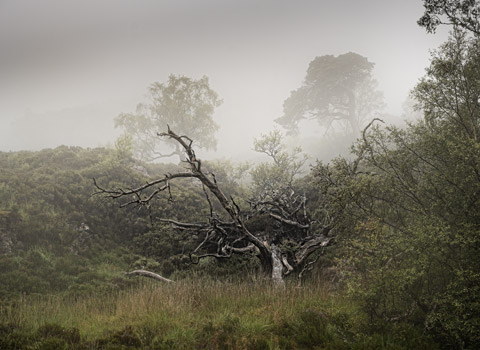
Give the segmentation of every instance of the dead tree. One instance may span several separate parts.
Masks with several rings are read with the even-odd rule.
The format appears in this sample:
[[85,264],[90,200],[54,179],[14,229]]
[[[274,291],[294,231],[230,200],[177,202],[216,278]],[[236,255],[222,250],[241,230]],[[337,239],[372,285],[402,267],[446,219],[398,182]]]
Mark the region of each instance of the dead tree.
[[[104,189],[93,179],[97,190],[96,194],[101,194],[114,199],[126,199],[121,206],[138,205],[148,206],[153,198],[165,191],[171,198],[170,181],[180,178],[195,178],[202,184],[210,212],[208,220],[201,223],[182,222],[169,218],[160,219],[161,222],[167,223],[180,230],[189,231],[198,236],[200,243],[190,254],[191,263],[198,263],[202,258],[213,257],[220,259],[229,258],[234,254],[252,254],[259,258],[263,270],[269,275],[276,286],[283,286],[285,276],[295,272],[301,277],[312,265],[310,258],[314,252],[334,242],[334,218],[322,223],[310,219],[307,214],[306,205],[307,199],[305,195],[298,195],[291,187],[270,195],[266,198],[250,199],[250,208],[242,211],[232,197],[227,197],[218,184],[214,175],[203,170],[201,160],[196,157],[190,137],[178,135],[169,128],[166,133],[160,133],[159,137],[168,137],[179,143],[186,153],[187,171],[167,175],[133,189]],[[223,213],[217,213],[211,199],[212,195],[219,203]],[[260,226],[267,221],[271,222],[268,230]]]

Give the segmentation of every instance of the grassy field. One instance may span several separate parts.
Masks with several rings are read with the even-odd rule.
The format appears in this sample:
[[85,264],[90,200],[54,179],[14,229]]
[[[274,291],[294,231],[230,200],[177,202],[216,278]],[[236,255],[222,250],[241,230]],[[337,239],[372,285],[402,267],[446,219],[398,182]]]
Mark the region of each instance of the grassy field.
[[3,303],[0,316],[0,349],[223,349],[436,349],[435,345],[409,325],[371,325],[354,303],[336,293],[329,291],[325,283],[313,282],[300,288],[293,285],[279,291],[263,281],[236,283],[205,281],[183,281],[170,285],[142,280],[137,286],[128,290],[107,294],[76,297],[48,296],[25,296],[17,300]]

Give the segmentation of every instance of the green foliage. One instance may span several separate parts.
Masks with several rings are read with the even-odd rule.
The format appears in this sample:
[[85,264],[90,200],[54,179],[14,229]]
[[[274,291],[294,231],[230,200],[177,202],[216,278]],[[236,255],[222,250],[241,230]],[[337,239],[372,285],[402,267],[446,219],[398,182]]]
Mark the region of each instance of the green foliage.
[[[57,291],[80,291],[99,287],[117,278],[113,271],[106,274],[96,271],[109,251],[120,251],[119,243],[135,235],[146,231],[147,226],[142,217],[135,213],[126,213],[114,204],[91,196],[95,189],[92,182],[94,176],[104,182],[112,184],[123,184],[123,180],[140,183],[145,177],[134,168],[134,163],[128,155],[118,151],[102,149],[85,150],[78,147],[62,147],[35,152],[0,153],[0,277],[5,282],[0,285],[0,298],[20,294],[47,293]],[[128,266],[122,257],[117,263],[116,272]],[[128,256],[130,252],[124,250],[123,255]]]
[[68,329],[61,326],[57,324],[46,324],[40,327],[39,327],[36,333],[39,338],[55,338],[63,340],[70,345],[77,344],[81,341],[79,330],[75,328]]
[[411,253],[415,255],[415,251],[411,252],[402,240],[394,231],[377,221],[373,220],[360,224],[356,231],[355,236],[347,240],[345,244],[345,258],[339,260],[338,265],[343,274],[344,278],[347,282],[348,292],[359,304],[367,314],[371,323],[400,319],[413,313],[410,293],[418,292],[418,274],[417,267],[411,265],[409,260],[398,259],[404,254]]
[[138,349],[142,344],[140,339],[134,330],[131,326],[128,326],[123,329],[119,331],[113,333],[106,338],[98,340],[96,343],[96,347],[99,349],[118,349],[118,348],[126,350],[129,349]]
[[473,349],[479,347],[480,313],[478,300],[480,229],[479,201],[480,185],[480,145],[479,141],[480,111],[478,104],[480,97],[480,52],[477,39],[468,39],[465,34],[457,32],[433,55],[432,64],[414,92],[418,105],[425,111],[425,118],[402,130],[391,127],[383,129],[374,127],[357,143],[355,151],[359,159],[352,163],[338,159],[333,166],[317,166],[316,175],[325,190],[335,195],[337,205],[346,207],[342,233],[344,254],[339,263],[350,295],[360,302],[373,323],[395,322],[404,319],[416,324],[426,324],[428,331],[449,349]]
[[458,271],[457,274],[444,292],[436,294],[433,302],[435,307],[428,316],[426,324],[427,329],[443,344],[445,348],[456,348],[475,349],[480,343],[480,321],[479,317],[480,307],[479,303],[480,283],[480,277],[478,273],[474,274],[472,271]]
[[79,330],[75,328],[66,328],[57,324],[49,323],[41,326],[34,332],[28,332],[15,325],[11,324],[6,325],[4,324],[0,325],[0,349],[5,350],[15,349],[22,350],[56,350],[79,349],[83,349],[86,347],[81,344],[81,339]]

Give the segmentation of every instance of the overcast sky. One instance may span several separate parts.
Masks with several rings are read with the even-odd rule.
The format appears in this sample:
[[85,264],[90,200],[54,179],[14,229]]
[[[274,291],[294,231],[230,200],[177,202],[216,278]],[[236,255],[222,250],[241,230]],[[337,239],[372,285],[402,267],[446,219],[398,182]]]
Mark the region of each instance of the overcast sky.
[[401,106],[409,91],[423,74],[429,60],[429,50],[438,47],[446,38],[446,30],[442,29],[435,35],[429,35],[415,23],[423,13],[422,0],[106,0],[0,0],[0,151],[54,147],[62,144],[94,147],[111,143],[118,132],[114,130],[113,118],[120,113],[133,111],[137,103],[144,100],[146,89],[152,82],[166,80],[169,74],[182,74],[196,79],[207,74],[212,88],[223,98],[224,103],[216,112],[215,119],[220,125],[219,146],[223,154],[235,154],[241,147],[251,148],[253,137],[274,127],[273,120],[281,115],[283,102],[291,91],[300,86],[309,63],[317,56],[332,54],[336,55],[352,51],[365,56],[375,64],[374,75],[385,95],[386,113],[401,114]]

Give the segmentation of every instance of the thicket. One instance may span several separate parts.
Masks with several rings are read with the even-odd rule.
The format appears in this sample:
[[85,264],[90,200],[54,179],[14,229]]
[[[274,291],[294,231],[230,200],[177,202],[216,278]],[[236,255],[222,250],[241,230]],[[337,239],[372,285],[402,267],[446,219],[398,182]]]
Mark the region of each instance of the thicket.
[[[148,170],[119,150],[89,149],[62,146],[55,149],[49,149],[37,152],[0,152],[0,280],[0,299],[21,294],[48,293],[64,291],[80,294],[83,290],[120,288],[131,283],[123,277],[123,273],[136,264],[141,264],[144,256],[148,254],[148,249],[143,249],[142,243],[134,244],[144,234],[149,231],[150,224],[144,212],[131,212],[120,209],[117,204],[92,195],[94,191],[92,177],[97,177],[113,186],[144,182]],[[167,171],[169,166],[157,167],[151,166],[150,171]],[[164,250],[160,249],[155,254],[170,253],[168,246]],[[158,244],[148,248],[159,248]]]
[[[217,264],[213,261],[207,261],[192,269],[187,255],[196,242],[195,237],[173,231],[170,226],[154,223],[156,215],[188,220],[202,219],[206,211],[202,188],[185,181],[173,185],[174,202],[164,198],[157,201],[153,209],[141,208],[131,210],[120,208],[118,204],[95,195],[94,178],[111,187],[120,187],[138,185],[158,175],[179,170],[179,166],[171,164],[147,164],[133,159],[128,151],[119,145],[114,149],[86,149],[62,146],[35,152],[0,152],[0,280],[0,299],[6,299],[20,295],[45,294],[61,292],[80,294],[95,291],[99,293],[125,288],[134,283],[131,278],[126,278],[125,272],[138,268],[150,268],[166,276],[176,273],[178,277],[187,276],[191,273],[224,276],[231,274],[233,264],[243,271],[255,271],[256,265],[248,260],[240,258],[233,262]],[[239,188],[228,175],[229,164],[211,162],[210,168],[217,173],[218,180],[234,195]]]

